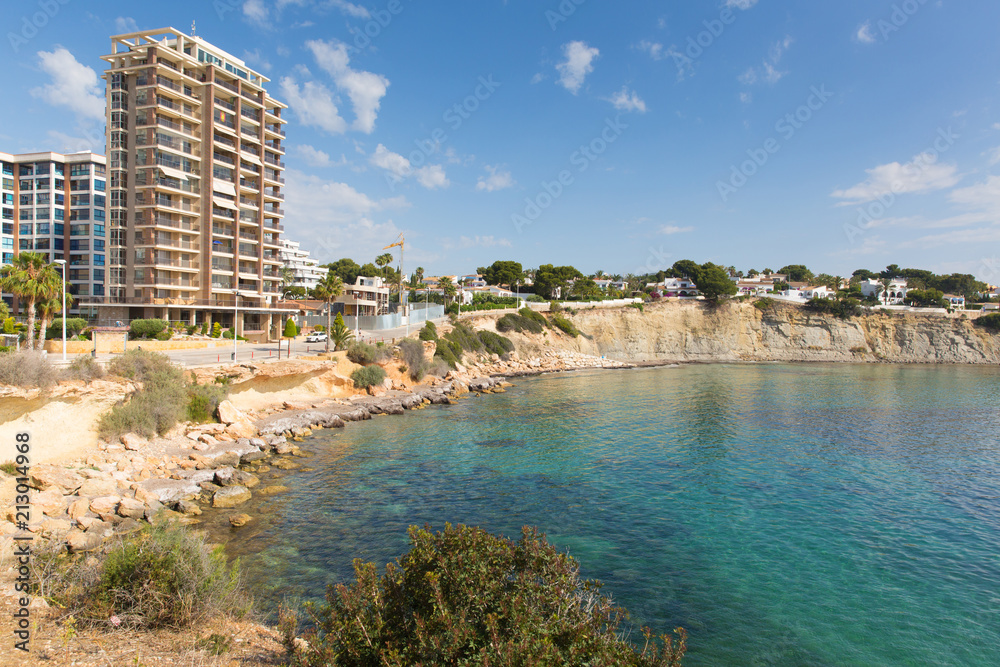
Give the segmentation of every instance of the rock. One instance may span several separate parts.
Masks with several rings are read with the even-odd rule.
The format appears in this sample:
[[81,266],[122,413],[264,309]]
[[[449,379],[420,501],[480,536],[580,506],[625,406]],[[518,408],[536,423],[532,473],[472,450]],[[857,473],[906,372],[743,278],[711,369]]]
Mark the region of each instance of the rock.
[[294,450],[295,446],[294,444],[286,440],[275,446],[275,453],[279,455],[286,455],[290,453]]
[[381,387],[376,385],[372,385],[367,388],[368,394],[374,397],[381,397],[385,395],[385,389]]
[[133,451],[137,451],[146,446],[148,443],[143,437],[130,433],[128,434],[122,435],[120,439],[126,450]]
[[197,483],[186,479],[152,479],[141,483],[141,488],[155,495],[160,502],[169,505],[194,496],[198,494],[201,490]]
[[155,504],[159,505],[160,503],[159,497],[154,493],[141,486],[135,489],[135,498],[148,506]]
[[141,530],[142,524],[134,518],[127,518],[115,526],[114,532],[118,534],[129,534]]
[[268,443],[264,439],[260,438],[251,438],[249,441],[249,446],[257,448],[259,450],[266,450],[268,447]]
[[117,492],[118,485],[115,479],[111,478],[104,477],[85,480],[78,490],[79,495],[93,498],[98,497],[113,495]]
[[195,516],[203,514],[200,507],[196,502],[188,500],[182,500],[177,502],[175,509],[182,514]]
[[218,440],[211,435],[202,432],[198,439],[203,443],[211,447],[218,445]]
[[240,458],[240,465],[243,465],[266,458],[266,453],[258,449],[244,454]]
[[240,486],[231,486],[216,491],[213,497],[212,504],[214,508],[231,508],[247,502],[251,497],[251,493],[246,487]]
[[296,462],[282,459],[274,462],[273,466],[277,469],[282,470],[290,470],[299,468],[302,465]]
[[42,535],[46,537],[53,537],[66,534],[71,530],[73,525],[70,521],[62,519],[55,519],[51,518],[42,522]]
[[259,484],[259,479],[250,473],[229,467],[216,470],[214,480],[219,486],[226,487],[242,485],[248,488],[253,488]]
[[71,494],[79,488],[83,480],[79,474],[59,467],[47,465],[39,465],[31,468],[29,475],[30,481],[30,486],[41,491],[55,489],[64,494]]
[[48,516],[56,516],[62,514],[67,508],[67,501],[61,492],[55,488],[54,488],[31,495],[30,500],[35,509]]
[[242,514],[233,515],[229,517],[230,524],[234,527],[240,527],[244,526],[251,521],[252,517],[244,513],[240,513]]
[[275,495],[289,491],[289,487],[280,485],[273,485],[265,487],[258,490],[258,494],[264,496],[270,496]]
[[205,451],[211,448],[212,445],[206,443],[200,443],[193,445],[193,449],[197,451]]
[[103,526],[103,521],[95,517],[87,516],[83,516],[76,519],[76,523],[81,529],[85,531],[90,529],[94,524],[102,524]]
[[89,510],[90,502],[88,498],[77,498],[70,503],[68,509],[68,514],[71,519],[76,520],[86,515]]
[[218,405],[217,412],[220,422],[229,425],[241,421],[248,421],[244,413],[234,406],[230,400],[224,400]]
[[241,457],[237,452],[225,452],[212,459],[212,465],[217,468],[222,467],[234,467],[239,465]]
[[131,498],[123,498],[117,506],[117,512],[119,516],[134,519],[140,519],[144,517],[146,510],[146,505],[141,501]]
[[256,436],[258,433],[257,429],[252,422],[244,418],[244,419],[234,422],[227,427],[226,434],[230,435],[237,438],[250,438]]
[[100,547],[104,537],[96,533],[72,531],[67,539],[67,546],[71,552],[76,553],[92,551]]

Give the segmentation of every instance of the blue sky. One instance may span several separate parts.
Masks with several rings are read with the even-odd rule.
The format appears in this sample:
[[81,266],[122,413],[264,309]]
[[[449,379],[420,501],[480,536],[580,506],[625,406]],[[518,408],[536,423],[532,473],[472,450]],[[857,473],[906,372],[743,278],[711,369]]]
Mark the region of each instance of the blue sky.
[[548,262],[624,274],[658,270],[684,258],[759,269],[797,262],[834,275],[893,263],[943,272],[967,272],[1000,283],[1000,48],[995,36],[1000,4],[990,0],[792,2],[788,0],[715,0],[703,2],[611,2],[595,0],[487,0],[475,1],[213,0],[136,3],[35,0],[5,11],[1,151],[103,148],[103,82],[98,78],[111,33],[167,26],[196,33],[270,77],[270,93],[288,104],[286,234],[325,262],[345,256],[369,262],[402,231],[407,239],[406,271],[423,265],[429,274],[467,272],[496,259],[515,259],[530,268]]

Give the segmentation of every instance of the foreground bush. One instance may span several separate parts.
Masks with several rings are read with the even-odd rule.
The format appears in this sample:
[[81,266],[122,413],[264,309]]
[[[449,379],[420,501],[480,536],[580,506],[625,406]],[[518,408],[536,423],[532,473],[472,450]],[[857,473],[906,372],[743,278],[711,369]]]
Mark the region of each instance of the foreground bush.
[[168,323],[160,319],[140,319],[140,320],[131,320],[129,336],[134,339],[151,339],[166,331]]
[[[88,326],[87,320],[82,318],[68,318],[66,321],[66,330],[67,340],[76,336]],[[46,331],[46,339],[61,339],[62,335],[62,318],[54,318]]]
[[188,400],[186,410],[186,416],[189,421],[202,423],[215,422],[215,415],[219,404],[228,398],[229,391],[228,384],[212,384],[200,385],[193,382],[188,389]]
[[975,325],[996,331],[1000,331],[1000,313],[992,313],[987,315],[980,315],[975,321]]
[[376,365],[356,369],[351,376],[356,388],[366,389],[372,386],[380,385],[386,379],[386,373],[384,369]]
[[138,533],[115,540],[105,545],[95,559],[87,554],[72,557],[51,555],[36,564],[34,586],[36,593],[59,605],[86,624],[111,626],[113,615],[124,626],[141,628],[182,627],[222,614],[242,616],[250,609],[250,599],[244,590],[239,574],[239,560],[230,566],[221,546],[209,547],[203,538],[178,526],[163,522],[155,526],[146,526]]
[[553,315],[551,319],[553,325],[565,333],[573,337],[577,337],[581,335],[581,333],[570,320],[560,315]]
[[662,651],[646,629],[646,645],[641,653],[619,636],[627,613],[600,594],[600,582],[580,580],[578,564],[569,556],[558,553],[535,529],[524,528],[519,542],[494,536],[479,528],[448,525],[439,533],[410,527],[411,550],[379,576],[375,564],[354,560],[355,582],[328,588],[326,604],[308,606],[316,628],[306,637],[310,648],[300,654],[300,664],[310,667],[389,665],[679,665],[685,649],[683,629],[677,646],[664,635]]
[[804,307],[815,312],[826,313],[831,314],[841,319],[847,319],[861,315],[862,311],[861,305],[859,300],[853,298],[839,299],[831,299],[815,297],[807,302]]
[[399,344],[400,356],[406,366],[412,380],[418,382],[423,379],[429,369],[430,364],[426,361],[423,344],[418,341],[410,339],[405,339]]
[[128,401],[117,405],[98,421],[98,434],[108,440],[130,432],[147,437],[164,434],[186,415],[189,398],[186,381],[181,371],[164,355],[136,349],[128,352],[113,360],[108,367],[109,373],[131,379],[143,385]]
[[347,355],[348,359],[357,364],[364,365],[369,365],[379,363],[389,358],[389,353],[386,348],[369,345],[359,341],[355,341],[348,346]]
[[87,383],[105,376],[105,369],[89,355],[81,355],[75,359],[70,364],[63,372],[64,377],[68,379],[79,380]]
[[436,326],[433,321],[428,320],[419,332],[419,339],[422,341],[432,341],[437,340],[438,336]]
[[528,307],[523,307],[518,312],[521,316],[532,320],[544,327],[549,327],[551,326],[547,319],[540,313]]
[[515,331],[519,332],[540,333],[543,331],[543,326],[535,320],[519,314],[506,314],[498,320],[496,326],[498,332],[505,333]]
[[489,331],[479,331],[478,336],[483,345],[486,352],[490,354],[495,354],[501,357],[509,353],[514,351],[515,347],[513,342],[509,339]]
[[0,384],[16,386],[26,388],[48,388],[57,381],[57,374],[55,370],[40,352],[25,350],[0,355]]

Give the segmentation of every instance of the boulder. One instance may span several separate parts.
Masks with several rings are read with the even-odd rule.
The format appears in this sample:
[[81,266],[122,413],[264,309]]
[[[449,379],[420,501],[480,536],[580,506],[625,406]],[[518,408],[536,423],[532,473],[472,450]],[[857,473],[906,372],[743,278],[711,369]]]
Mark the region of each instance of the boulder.
[[62,519],[55,519],[51,518],[42,522],[42,535],[46,537],[51,537],[59,535],[64,535],[70,531],[73,525],[70,521]]
[[266,453],[258,449],[244,454],[240,458],[240,464],[243,465],[266,458]]
[[258,490],[258,494],[264,496],[270,496],[275,495],[289,491],[289,487],[280,485],[272,485],[270,486],[264,487]]
[[30,495],[30,502],[34,509],[48,516],[55,516],[63,514],[67,507],[67,501],[60,490],[53,488],[48,490]]
[[230,400],[224,400],[218,405],[217,412],[220,421],[224,424],[229,425],[241,421],[248,421],[244,413],[237,408]]
[[218,440],[214,436],[204,433],[199,435],[198,440],[204,444],[210,447],[218,445]]
[[131,451],[137,451],[146,446],[148,443],[143,437],[130,433],[121,436],[120,440],[125,449]]
[[105,477],[86,480],[79,488],[79,495],[93,498],[98,497],[113,495],[117,492],[118,485],[116,479]]
[[259,479],[251,473],[229,467],[218,469],[215,472],[214,482],[220,486],[226,487],[242,485],[248,488],[253,488],[259,484]]
[[72,531],[67,539],[67,545],[70,551],[74,553],[92,551],[100,547],[103,540],[103,536],[97,533]]
[[229,521],[233,527],[240,527],[244,526],[251,521],[252,517],[244,513],[229,516]]
[[144,517],[146,509],[146,505],[142,502],[133,498],[123,498],[117,506],[117,512],[119,516],[132,519],[140,519]]
[[168,504],[176,503],[178,501],[192,497],[198,494],[201,490],[197,483],[186,479],[152,479],[141,483],[141,488],[154,494],[161,503]]
[[90,502],[88,498],[77,498],[68,505],[68,514],[72,520],[77,520],[86,515],[89,510]]
[[212,459],[212,465],[217,468],[224,467],[234,467],[239,465],[241,458],[237,452],[225,452]]
[[250,492],[245,486],[231,486],[216,491],[213,497],[212,504],[214,508],[230,508],[235,507],[248,501],[252,497]]
[[202,514],[202,511],[200,507],[196,502],[189,500],[182,500],[177,502],[175,507],[176,511],[186,515],[196,516]]
[[29,472],[30,486],[41,491],[55,489],[64,494],[71,494],[79,488],[83,481],[82,477],[78,473],[54,466],[46,465],[33,466]]
[[244,419],[236,421],[229,425],[226,430],[227,434],[237,438],[249,438],[254,437],[259,433],[252,422],[245,418]]

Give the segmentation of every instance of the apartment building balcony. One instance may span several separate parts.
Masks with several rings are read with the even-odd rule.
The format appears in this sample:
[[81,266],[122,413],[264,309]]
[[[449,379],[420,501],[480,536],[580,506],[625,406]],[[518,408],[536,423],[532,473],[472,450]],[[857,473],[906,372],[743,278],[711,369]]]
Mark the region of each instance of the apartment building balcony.
[[278,173],[272,170],[265,168],[264,173],[264,180],[269,181],[283,185],[285,184],[285,178],[278,175]]
[[284,227],[283,225],[273,221],[265,219],[263,226],[266,229],[277,230],[275,231],[284,232]]
[[254,180],[241,177],[240,180],[240,188],[255,191],[260,191],[260,186],[259,182]]
[[273,199],[279,201],[284,201],[285,197],[284,194],[273,189],[265,189],[263,194],[264,194],[265,199]]
[[277,157],[267,153],[265,153],[264,160],[265,163],[270,164],[283,169],[286,164]]
[[283,154],[286,152],[283,146],[280,141],[270,140],[265,140],[264,145],[267,149]]
[[251,108],[241,105],[240,113],[242,118],[246,118],[252,122],[259,124],[260,122],[260,110]]
[[172,168],[190,175],[196,176],[200,176],[200,168],[188,165],[186,167],[181,160],[173,159],[166,155],[158,154],[154,160],[148,160],[147,165],[151,166],[154,164],[158,166]]
[[213,152],[213,160],[229,165],[235,168],[236,164],[235,159],[226,156],[217,152]]
[[265,124],[265,131],[278,136],[282,138],[286,138],[286,133],[280,124],[275,124]]
[[191,110],[186,108],[185,105],[162,96],[157,96],[155,102],[158,107],[165,113],[172,114],[188,118],[196,118],[196,114]]
[[265,203],[263,208],[263,212],[265,215],[270,215],[283,216],[284,212],[282,208],[274,204]]
[[259,138],[259,133],[256,128],[249,127],[242,123],[241,122],[240,128],[240,132],[245,136],[251,137],[256,140]]
[[244,86],[240,93],[242,97],[254,103],[259,104],[263,104],[262,97],[262,91],[255,90],[246,88],[244,83]]
[[225,109],[234,113],[235,115],[236,109],[236,105],[232,102],[228,101],[215,97],[214,102],[215,106]]
[[169,237],[159,236],[150,240],[149,244],[142,244],[137,240],[136,245],[151,245],[157,248],[172,250],[180,250],[190,252],[197,252],[197,246],[194,242],[190,241],[175,239]]
[[227,81],[223,79],[216,78],[213,82],[214,84],[219,86],[236,94],[240,93],[239,92],[238,87],[234,84]]
[[259,209],[260,205],[258,201],[254,199],[251,199],[246,197],[240,196],[239,201],[241,206],[246,206]]
[[236,144],[235,140],[225,137],[217,135],[214,135],[213,139],[216,144],[220,144],[225,146],[229,149],[235,152],[236,150]]
[[156,216],[149,218],[141,218],[136,221],[136,227],[151,227],[181,231],[192,233],[198,233],[201,227],[195,222],[179,219],[175,219],[164,216]]
[[236,215],[235,211],[229,209],[225,209],[217,207],[213,207],[212,212],[213,218],[224,218],[230,221],[235,220]]
[[234,229],[230,227],[225,227],[213,226],[212,229],[213,235],[235,238]]
[[162,267],[169,267],[181,271],[192,271],[197,272],[199,269],[197,262],[190,259],[167,259],[153,256],[135,260],[135,266]]
[[171,287],[197,289],[198,285],[196,280],[158,276],[144,276],[140,279],[136,279],[134,282],[135,285],[163,287]]

